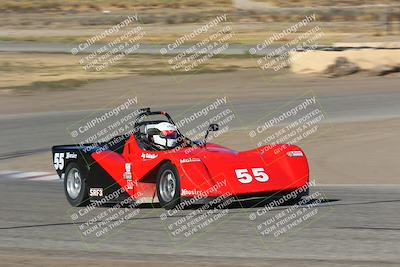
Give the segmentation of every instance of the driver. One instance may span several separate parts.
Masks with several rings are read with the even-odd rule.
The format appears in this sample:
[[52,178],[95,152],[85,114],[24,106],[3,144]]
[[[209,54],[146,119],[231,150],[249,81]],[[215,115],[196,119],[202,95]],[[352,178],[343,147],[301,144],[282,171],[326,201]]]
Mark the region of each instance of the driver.
[[152,125],[147,129],[152,128],[154,128],[158,130],[159,130],[159,134],[150,136],[150,141],[152,141],[154,145],[162,150],[175,148],[177,145],[177,141],[178,135],[176,126],[168,122],[162,122],[154,125]]

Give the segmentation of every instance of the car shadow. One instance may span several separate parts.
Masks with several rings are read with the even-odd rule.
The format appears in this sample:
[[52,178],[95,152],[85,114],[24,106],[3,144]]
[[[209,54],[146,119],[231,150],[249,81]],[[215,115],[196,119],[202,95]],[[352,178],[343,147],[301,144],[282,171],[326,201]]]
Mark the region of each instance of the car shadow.
[[[201,209],[208,210],[216,208],[219,209],[248,209],[260,207],[267,207],[275,202],[273,199],[263,198],[265,199],[256,199],[240,200],[236,200],[228,205],[223,207],[216,205],[207,205],[207,203],[195,204],[188,205],[179,210],[194,210]],[[273,206],[274,210],[278,210],[280,207],[285,208],[291,206],[298,205],[299,207],[313,205],[317,206],[329,203],[340,201],[340,199],[308,199],[302,203],[291,201],[287,201],[281,204],[275,205]],[[145,203],[137,206],[137,208],[148,209],[159,208],[163,207],[158,203]]]
[[[273,204],[278,203],[270,199],[261,199],[263,200],[257,199],[259,200],[250,200],[238,201],[231,204],[228,208],[232,209],[245,208],[253,208],[269,206]],[[281,204],[273,205],[274,208],[279,207],[287,207],[296,205],[300,206],[317,205],[335,202],[340,201],[340,199],[308,199],[300,203],[296,201],[287,201]]]

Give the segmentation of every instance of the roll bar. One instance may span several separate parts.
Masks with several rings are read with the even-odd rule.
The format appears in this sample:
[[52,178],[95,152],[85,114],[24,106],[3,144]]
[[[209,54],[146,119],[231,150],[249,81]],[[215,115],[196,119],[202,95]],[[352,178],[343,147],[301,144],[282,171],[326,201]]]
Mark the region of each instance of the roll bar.
[[[147,108],[143,108],[138,110],[139,111],[137,117],[135,118],[134,125],[134,131],[135,133],[139,132],[140,122],[146,117],[154,115],[164,115],[168,120],[168,122],[176,126],[176,124],[168,113],[164,111],[151,111],[151,110],[148,106]],[[187,140],[192,144],[193,144],[193,141],[183,135],[177,127],[177,131],[178,135]]]
[[134,128],[135,130],[138,129],[138,128],[140,121],[146,117],[154,115],[163,115],[167,118],[170,123],[176,125],[174,121],[173,121],[171,117],[167,112],[161,111],[151,111],[149,107],[145,108],[139,109],[139,112],[135,119],[134,124]]

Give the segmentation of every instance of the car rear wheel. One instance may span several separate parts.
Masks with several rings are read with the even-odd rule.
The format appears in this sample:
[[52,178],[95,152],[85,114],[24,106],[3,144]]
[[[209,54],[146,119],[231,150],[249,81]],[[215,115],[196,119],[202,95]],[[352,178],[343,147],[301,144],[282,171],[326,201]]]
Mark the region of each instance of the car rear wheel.
[[68,201],[71,205],[76,207],[81,206],[86,206],[89,202],[89,197],[87,187],[83,177],[82,172],[78,164],[74,163],[70,163],[67,167],[65,172],[64,185],[64,190]]
[[180,203],[180,179],[175,167],[171,163],[167,162],[161,166],[157,176],[156,189],[157,187],[157,195],[161,206],[167,209],[172,209]]

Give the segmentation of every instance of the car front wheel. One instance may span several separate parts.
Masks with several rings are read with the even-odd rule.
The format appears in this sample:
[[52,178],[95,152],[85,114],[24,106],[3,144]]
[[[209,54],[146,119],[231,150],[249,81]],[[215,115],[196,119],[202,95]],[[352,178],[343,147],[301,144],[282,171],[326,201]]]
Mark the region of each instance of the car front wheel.
[[180,179],[175,167],[171,163],[167,162],[161,166],[157,176],[156,189],[157,187],[157,195],[161,206],[167,209],[172,209],[180,203]]

